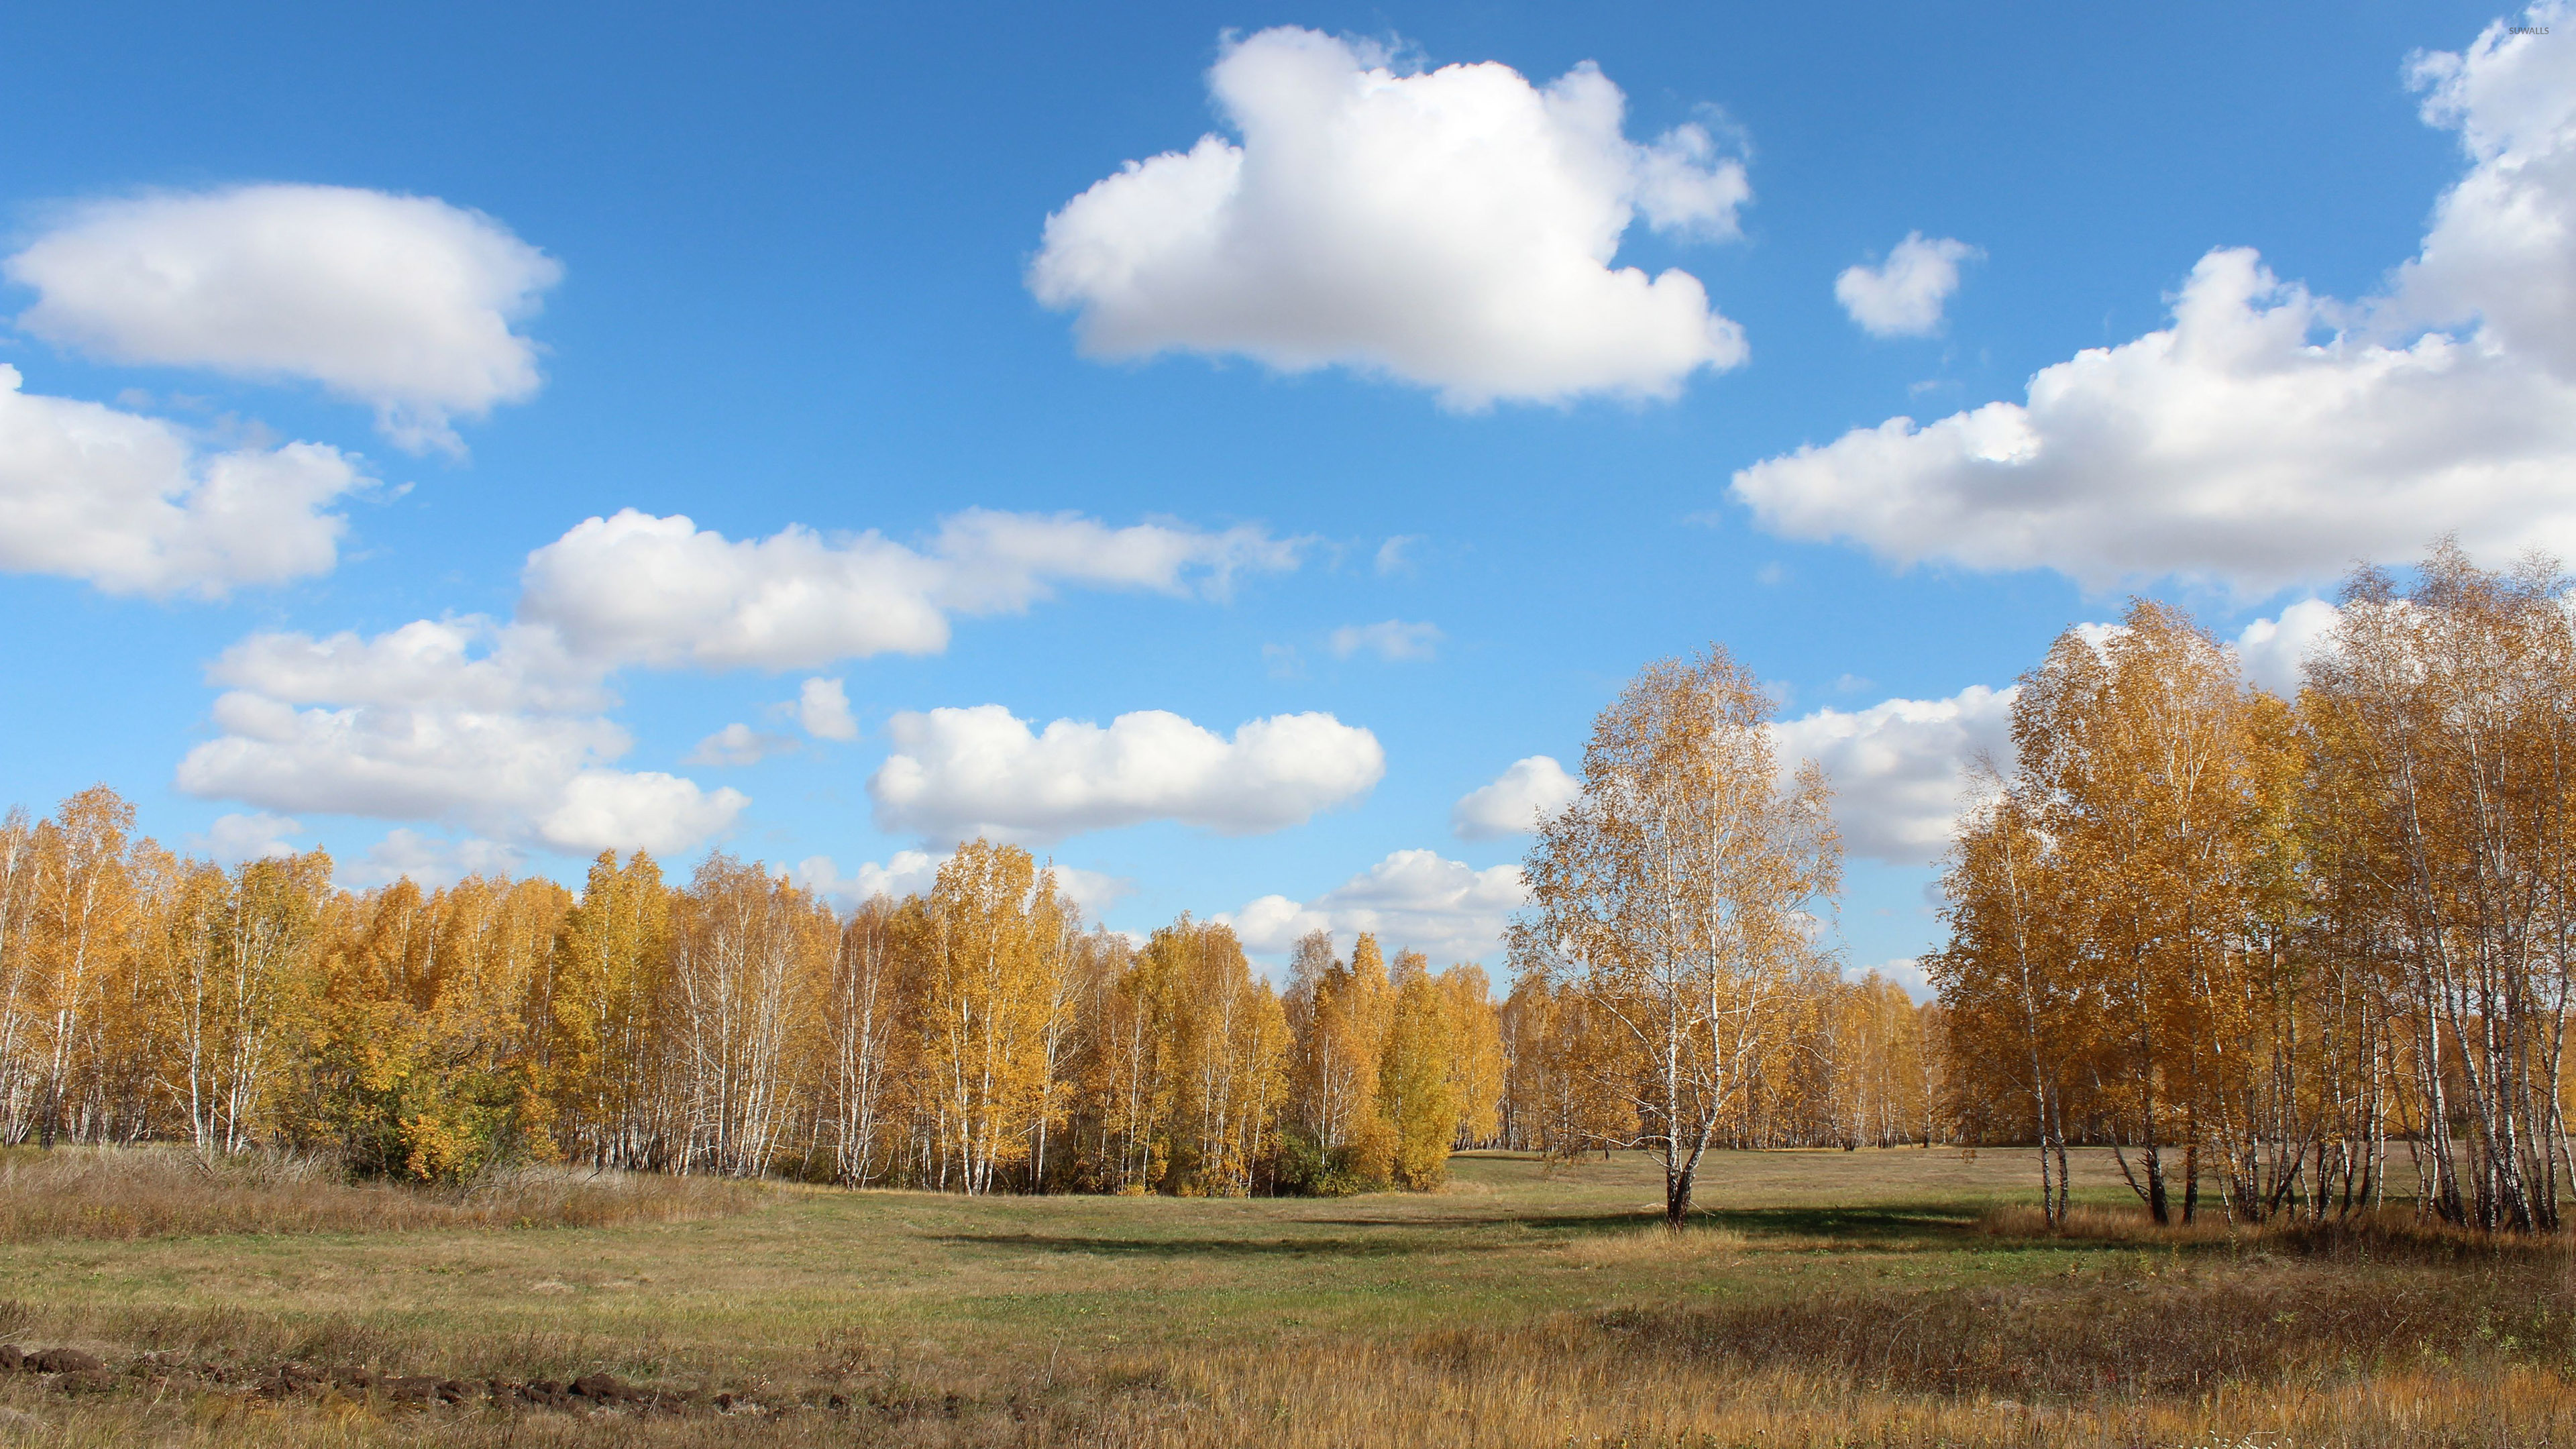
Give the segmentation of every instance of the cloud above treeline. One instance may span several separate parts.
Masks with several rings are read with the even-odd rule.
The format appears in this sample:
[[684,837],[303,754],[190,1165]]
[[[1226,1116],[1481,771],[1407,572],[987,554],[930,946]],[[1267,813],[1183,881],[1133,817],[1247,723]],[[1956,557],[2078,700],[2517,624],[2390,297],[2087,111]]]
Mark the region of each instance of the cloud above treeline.
[[[584,522],[529,556],[517,618],[424,619],[374,635],[261,632],[236,643],[210,667],[217,735],[187,752],[176,775],[183,792],[285,815],[325,813],[434,824],[500,846],[584,854],[607,848],[681,852],[731,829],[749,798],[663,771],[626,769],[633,736],[608,715],[622,668],[811,667],[885,652],[936,653],[948,644],[951,614],[1020,612],[1070,586],[1221,598],[1241,571],[1294,568],[1300,545],[1248,524],[1212,531],[1161,521],[1116,528],[1079,515],[963,511],[915,546],[868,532],[837,539],[798,527],[749,542],[634,511]],[[1233,833],[1276,828],[1366,792],[1384,768],[1374,736],[1317,715],[1252,721],[1229,742],[1169,715],[1127,715],[1085,745],[1087,727],[1060,721],[1027,741],[999,775],[959,749],[966,738],[995,734],[990,712],[944,710],[898,717],[878,809],[896,827],[925,837],[1038,839],[1163,817]],[[774,709],[819,742],[855,740],[859,731],[842,680],[814,677]],[[687,763],[738,768],[795,746],[795,740],[736,721],[703,738]]]
[[1526,902],[1526,889],[1519,866],[1506,864],[1480,870],[1427,849],[1399,850],[1339,885],[1303,902],[1281,895],[1267,895],[1213,919],[1232,925],[1249,950],[1269,955],[1290,950],[1298,938],[1316,929],[1330,932],[1345,946],[1359,932],[1375,933],[1388,954],[1405,949],[1420,949],[1438,966],[1457,961],[1483,961],[1498,969],[1511,914]]
[[[2060,571],[2091,587],[2168,577],[2212,583],[2252,597],[2336,575],[2358,557],[2403,557],[2446,529],[2477,553],[2576,552],[2576,50],[2550,36],[2511,34],[2498,22],[2464,53],[2423,56],[2410,67],[2427,122],[2458,133],[2469,170],[2439,201],[2422,247],[2379,295],[2344,303],[2278,277],[2252,250],[2220,247],[2201,257],[2172,301],[2171,326],[2040,370],[2022,402],[1997,401],[1924,424],[1902,416],[1738,470],[1731,489],[1764,528],[1791,538],[1852,541],[1891,563]],[[2529,12],[2535,26],[2565,27],[2566,7],[2551,3]]]
[[1065,587],[1223,598],[1239,573],[1294,568],[1305,542],[1246,524],[1214,532],[1161,521],[1114,528],[1075,513],[1031,514],[971,509],[952,515],[919,547],[893,541],[872,530],[836,538],[794,525],[766,538],[734,540],[678,515],[658,517],[628,508],[608,518],[592,517],[530,555],[523,573],[522,619],[554,628],[573,652],[604,663],[763,669],[809,668],[888,653],[935,654],[947,648],[953,615],[1019,614]]
[[[112,198],[56,207],[34,238],[0,262],[0,275],[35,295],[13,321],[23,334],[105,363],[193,369],[253,382],[313,385],[373,409],[378,430],[403,449],[464,452],[454,424],[533,396],[542,385],[537,344],[520,330],[562,268],[491,217],[438,200],[343,187],[271,184]],[[317,442],[249,443],[131,408],[26,391],[20,369],[0,365],[0,570],[80,579],[109,594],[208,598],[325,575],[336,567],[349,520],[334,507],[374,483],[357,456]]]
[[378,428],[401,447],[462,449],[453,420],[483,418],[494,406],[533,397],[542,384],[536,344],[516,329],[562,275],[562,266],[491,217],[432,198],[334,186],[269,184],[98,200],[63,208],[54,224],[0,265],[0,272],[37,295],[16,324],[33,336],[115,363],[197,368],[252,381],[302,380],[374,409]]
[[1249,720],[1226,737],[1166,710],[1119,715],[1109,725],[1058,719],[1037,730],[1001,705],[897,713],[886,726],[894,750],[868,783],[879,828],[943,844],[976,836],[1035,844],[1159,819],[1231,835],[1264,834],[1302,823],[1320,811],[1357,801],[1384,776],[1384,751],[1373,733],[1319,712]]
[[[1771,725],[1773,748],[1784,779],[1807,759],[1823,768],[1832,791],[1831,808],[1846,850],[1855,857],[1900,867],[1936,863],[1953,837],[1959,815],[1973,800],[1980,757],[2007,771],[2011,766],[2010,713],[2018,687],[1974,685],[1938,699],[1891,698],[1856,710],[1821,708]],[[1531,833],[1541,819],[1562,810],[1579,796],[1580,780],[1553,757],[1526,757],[1457,802],[1452,811],[1453,832],[1465,840],[1490,840]],[[2285,697],[2296,696],[2303,660],[2320,647],[2340,617],[2335,604],[2308,598],[2250,623],[2230,642],[2250,682]],[[2086,622],[2072,627],[2088,637],[2107,638],[2117,627]]]
[[1238,139],[1206,134],[1192,148],[1130,162],[1050,215],[1027,281],[1043,304],[1074,312],[1082,350],[1099,358],[1141,358],[1172,351],[1249,357],[1285,373],[1339,366],[1433,389],[1450,408],[1478,409],[1499,401],[1560,402],[1590,394],[1666,398],[1700,368],[1731,369],[1747,356],[1740,327],[1713,308],[1700,281],[1677,268],[1651,276],[1613,261],[1632,221],[1681,238],[1727,239],[1750,192],[1741,161],[1721,153],[1704,127],[1683,124],[1644,144],[1626,139],[1621,90],[1589,62],[1540,87],[1498,62],[1402,72],[1387,49],[1296,28],[1273,28],[1227,44],[1208,77],[1211,97]]
[[356,458],[326,445],[298,442],[275,447],[213,447],[176,423],[96,403],[27,393],[19,369],[0,363],[0,570],[81,579],[108,594],[220,598],[242,587],[279,584],[330,572],[348,523],[331,505],[370,483]]
[[1540,755],[1517,760],[1493,781],[1461,797],[1452,809],[1452,832],[1463,840],[1488,840],[1532,832],[1541,821],[1562,811],[1580,795],[1580,782],[1551,757]]

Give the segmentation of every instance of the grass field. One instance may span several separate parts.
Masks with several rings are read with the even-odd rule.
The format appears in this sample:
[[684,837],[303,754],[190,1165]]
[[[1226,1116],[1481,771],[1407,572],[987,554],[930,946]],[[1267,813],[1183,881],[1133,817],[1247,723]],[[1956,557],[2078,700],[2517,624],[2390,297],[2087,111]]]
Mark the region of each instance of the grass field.
[[[109,1366],[78,1394],[33,1373],[0,1379],[0,1440],[46,1444],[1071,1445],[2569,1444],[2576,1436],[2576,1264],[2561,1243],[2495,1246],[2401,1229],[2335,1234],[2156,1234],[2138,1222],[2106,1158],[2077,1167],[2090,1212],[2074,1234],[2048,1236],[2009,1208],[2033,1194],[2020,1156],[1905,1150],[1718,1155],[1703,1180],[1700,1223],[1678,1239],[1659,1230],[1660,1180],[1642,1157],[1556,1168],[1497,1154],[1458,1157],[1449,1192],[1320,1200],[986,1199],[780,1187],[690,1199],[684,1211],[570,1209],[551,1227],[541,1205],[517,1216],[400,1212],[380,1231],[357,1209],[278,1224],[301,1230],[194,1234],[174,1207],[155,1238],[83,1231],[36,1168],[0,1177],[0,1224],[28,1221],[0,1257],[0,1339],[90,1350]],[[394,1403],[380,1387],[274,1387],[284,1363],[464,1382],[477,1390],[455,1405]],[[487,1401],[483,1381],[560,1383],[597,1372],[665,1393],[657,1405]],[[257,1223],[221,1200],[252,1188],[210,1185],[210,1222]],[[95,1194],[127,1165],[82,1167]],[[9,1215],[49,1190],[54,1209]]]

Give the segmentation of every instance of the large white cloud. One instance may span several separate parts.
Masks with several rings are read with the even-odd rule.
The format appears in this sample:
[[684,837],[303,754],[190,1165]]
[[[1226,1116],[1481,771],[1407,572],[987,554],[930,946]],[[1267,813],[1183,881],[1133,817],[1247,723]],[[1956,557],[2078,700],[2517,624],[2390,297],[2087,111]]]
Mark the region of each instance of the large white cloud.
[[[2210,580],[2251,595],[2339,573],[2355,558],[2408,555],[2445,530],[2479,553],[2576,550],[2576,50],[2555,37],[2510,37],[2493,27],[2466,54],[2429,57],[2414,72],[2432,91],[2426,118],[2461,131],[2471,170],[2443,199],[2422,251],[2382,297],[2353,306],[2277,280],[2250,250],[2217,249],[2202,257],[2173,303],[2171,327],[2042,369],[2023,403],[1995,402],[1924,425],[1902,417],[1739,470],[1732,489],[1765,527],[1795,538],[1854,540],[1892,562],[1944,561],[1981,569],[2054,568],[2094,587],[2160,575]],[[2533,8],[2535,24],[2565,23],[2561,5]]]
[[2457,131],[2472,165],[2467,176],[2441,198],[2419,254],[2401,269],[2382,321],[2394,325],[2479,319],[2493,341],[2565,378],[2576,378],[2576,62],[2564,42],[2572,11],[2563,3],[2531,6],[2526,20],[2548,34],[2516,36],[2504,22],[2492,23],[2465,52],[2423,54],[2412,61],[2409,78],[2427,94],[2422,113],[2428,123]]
[[971,510],[949,517],[926,547],[916,549],[872,531],[837,539],[795,525],[765,539],[734,541],[683,516],[657,517],[629,509],[608,518],[591,518],[530,555],[523,573],[522,619],[548,624],[582,655],[608,663],[788,669],[886,653],[935,654],[949,642],[949,615],[1018,612],[1063,586],[1222,594],[1238,571],[1291,568],[1303,543],[1248,526],[1210,532],[1157,522],[1114,528],[1074,514],[1040,515]]
[[1533,831],[1538,822],[1561,811],[1580,794],[1580,782],[1551,757],[1542,755],[1517,760],[1493,781],[1457,800],[1452,812],[1452,833],[1463,839],[1484,840]]
[[0,570],[77,578],[115,594],[222,596],[238,586],[279,583],[329,572],[347,522],[327,506],[368,481],[348,455],[313,442],[207,453],[166,421],[89,402],[25,393],[19,371],[0,363]]
[[305,379],[375,408],[381,429],[404,447],[457,446],[451,419],[480,417],[496,404],[527,398],[540,386],[535,344],[513,330],[561,275],[560,266],[489,217],[433,199],[332,186],[250,185],[194,194],[156,194],[82,204],[0,266],[9,278],[38,294],[17,322],[30,333],[112,361],[207,368],[236,377]]
[[626,731],[594,710],[608,702],[596,676],[565,663],[540,632],[468,618],[415,624],[371,638],[258,634],[227,651],[208,671],[213,682],[231,686],[214,704],[217,737],[193,748],[178,765],[177,785],[192,796],[239,801],[264,810],[438,822],[506,843],[584,854],[606,848],[680,852],[728,828],[748,800],[731,788],[708,792],[683,777],[613,768],[632,745]]
[[1035,842],[1155,820],[1172,820],[1235,836],[1278,830],[1366,794],[1384,774],[1384,753],[1373,733],[1318,712],[1247,721],[1229,739],[1170,712],[1145,710],[1119,716],[1107,726],[1059,719],[1036,731],[1001,705],[897,713],[887,724],[894,751],[868,782],[880,828],[917,833],[936,844],[976,836]]
[[1740,327],[1712,309],[1700,281],[1677,269],[1655,276],[1610,265],[1633,218],[1674,233],[1729,236],[1749,192],[1740,162],[1719,156],[1704,129],[1685,125],[1643,146],[1624,137],[1622,92],[1588,62],[1541,89],[1497,62],[1398,75],[1382,51],[1305,30],[1278,27],[1229,44],[1208,77],[1212,97],[1242,141],[1206,135],[1187,153],[1163,153],[1100,181],[1048,219],[1028,284],[1047,306],[1077,310],[1083,348],[1098,357],[1142,357],[1169,350],[1245,355],[1287,372],[1340,364],[1437,389],[1447,405],[1471,409],[1499,400],[1555,401],[1592,393],[1668,397],[1699,367],[1731,368],[1746,356]]
[[[517,621],[474,615],[417,621],[373,636],[262,632],[236,643],[209,668],[218,737],[189,751],[177,773],[184,791],[275,810],[435,822],[510,849],[682,851],[730,828],[748,800],[668,773],[616,769],[632,738],[604,712],[617,703],[608,680],[627,666],[785,667],[894,649],[925,653],[945,646],[948,613],[1022,610],[1064,584],[1221,596],[1240,570],[1293,567],[1302,543],[1247,526],[1211,532],[1156,522],[1115,529],[1083,517],[970,511],[953,516],[919,549],[868,534],[837,541],[797,528],[751,543],[632,512],[588,521],[529,557]],[[1150,723],[1173,716],[1129,716],[1110,730],[1111,745],[1079,763],[1059,749],[1072,723],[1049,730],[1048,747],[1014,767],[1035,772],[1076,764],[1111,770],[1041,804],[1036,825],[1002,832],[1035,839],[1101,818],[1180,818],[1226,830],[1274,829],[1373,785],[1383,765],[1374,738],[1315,715],[1254,722],[1218,748],[1217,757],[1118,765],[1121,750],[1192,742]],[[975,803],[975,761],[936,757],[897,757],[919,777],[890,809],[936,834],[954,806],[971,822],[1019,817]],[[774,713],[795,718],[815,739],[853,740],[859,732],[842,680],[813,678]],[[797,745],[738,722],[702,740],[684,763],[744,766]],[[915,741],[935,747],[944,736],[926,725]]]
[[1980,750],[2008,769],[2012,754],[2008,717],[2015,690],[1972,686],[1951,697],[1936,700],[1890,699],[1860,711],[1822,709],[1771,727],[1783,772],[1810,758],[1824,768],[1834,792],[1832,811],[1846,848],[1852,855],[1896,865],[1922,865],[1938,858],[1946,847],[1969,786],[1969,768]]
[[1854,265],[1836,276],[1835,295],[1852,319],[1867,332],[1879,336],[1926,336],[1938,330],[1946,302],[1959,284],[1958,264],[1979,254],[1977,249],[1951,238],[1925,238],[1911,231],[1879,266]]
[[[2010,767],[2009,711],[2015,690],[1972,686],[1948,698],[1929,700],[1894,698],[1857,711],[1824,708],[1770,727],[1783,779],[1809,759],[1825,770],[1833,791],[1833,814],[1847,850],[1856,856],[1898,865],[1921,865],[1936,859],[1946,847],[1970,785],[1969,770],[1980,751]],[[1530,831],[1539,819],[1562,809],[1579,795],[1580,781],[1550,756],[1534,756],[1516,762],[1497,779],[1459,799],[1452,811],[1452,831],[1463,839],[1492,839]]]
[[[1937,861],[1950,841],[1959,813],[1973,797],[1973,768],[1980,754],[2008,773],[2013,763],[2009,713],[2019,690],[1978,685],[1941,700],[1890,699],[1856,712],[1825,708],[1771,727],[1783,774],[1810,758],[1824,768],[1834,792],[1832,810],[1848,851],[1863,858],[1904,867]],[[2333,603],[2311,598],[2249,623],[2232,642],[2248,679],[2284,697],[2296,696],[2303,659],[2322,645],[2340,616]],[[2082,623],[2073,628],[2100,649],[2121,631],[2117,625]]]
[[1507,864],[1479,870],[1426,849],[1398,850],[1344,883],[1304,903],[1277,894],[1258,898],[1237,912],[1217,915],[1216,920],[1233,925],[1249,950],[1269,954],[1290,950],[1299,936],[1320,928],[1346,940],[1362,931],[1376,933],[1386,950],[1420,949],[1437,964],[1478,959],[1499,966],[1501,945],[1511,914],[1526,902],[1526,889],[1519,866]]

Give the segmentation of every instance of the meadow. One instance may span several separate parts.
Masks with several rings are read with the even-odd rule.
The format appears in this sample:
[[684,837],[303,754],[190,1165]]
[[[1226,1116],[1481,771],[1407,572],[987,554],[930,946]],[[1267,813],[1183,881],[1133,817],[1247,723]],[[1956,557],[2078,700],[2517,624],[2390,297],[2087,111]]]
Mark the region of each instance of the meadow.
[[1446,1192],[1324,1198],[986,1197],[545,1174],[446,1192],[201,1172],[166,1150],[14,1152],[0,1166],[0,1338],[24,1348],[78,1347],[101,1360],[102,1373],[0,1377],[0,1442],[53,1445],[1234,1445],[2538,1445],[2576,1440],[2576,1263],[2561,1240],[2497,1240],[2415,1227],[2410,1214],[2341,1229],[2149,1229],[2103,1153],[2079,1154],[2074,1221],[2053,1233],[2024,1208],[2031,1171],[2021,1155],[1942,1148],[1718,1154],[1687,1232],[1662,1230],[1660,1177],[1640,1155],[1562,1165],[1506,1154],[1460,1154]]

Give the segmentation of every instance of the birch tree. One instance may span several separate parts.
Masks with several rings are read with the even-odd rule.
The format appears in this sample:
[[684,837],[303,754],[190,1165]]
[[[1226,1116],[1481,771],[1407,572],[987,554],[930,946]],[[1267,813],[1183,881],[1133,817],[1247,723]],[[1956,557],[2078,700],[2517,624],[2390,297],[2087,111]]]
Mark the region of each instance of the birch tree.
[[1829,903],[1839,885],[1840,848],[1821,771],[1803,762],[1784,786],[1767,729],[1775,707],[1755,677],[1714,645],[1695,659],[1662,661],[1641,672],[1597,718],[1584,755],[1580,798],[1542,826],[1525,866],[1536,940],[1620,1040],[1613,1087],[1625,1089],[1636,1129],[1623,1143],[1653,1150],[1664,1169],[1666,1222],[1677,1229],[1685,1219],[1702,1160],[1730,1115],[1742,1111],[1765,1054],[1779,1048],[1800,974],[1814,959],[1810,912]]

